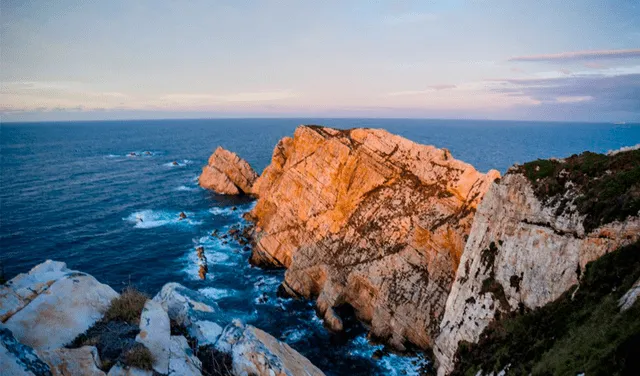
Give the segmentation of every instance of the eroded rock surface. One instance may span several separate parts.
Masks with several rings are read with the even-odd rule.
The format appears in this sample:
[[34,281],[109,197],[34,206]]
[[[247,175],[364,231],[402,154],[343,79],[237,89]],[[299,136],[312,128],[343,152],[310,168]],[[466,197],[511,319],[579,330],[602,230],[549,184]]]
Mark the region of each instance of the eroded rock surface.
[[215,347],[222,351],[231,353],[233,361],[233,371],[234,375],[281,376],[320,376],[324,374],[307,359],[285,343],[279,341],[269,334],[255,327],[236,322],[227,327]]
[[20,342],[37,350],[49,350],[61,347],[69,343],[78,335],[84,332],[104,315],[111,302],[118,294],[110,287],[99,282],[93,277],[87,274],[67,269],[64,263],[48,261],[35,267],[27,274],[22,274],[9,281],[6,286],[10,291],[2,296],[1,304],[4,308],[7,301],[19,304],[5,310],[5,325]]
[[160,303],[153,300],[148,300],[145,304],[140,319],[140,333],[136,336],[136,341],[141,343],[150,350],[154,360],[153,365],[153,369],[157,372],[163,374],[167,374],[169,370],[169,363],[171,343],[171,333],[169,316]]
[[496,170],[483,175],[468,164],[454,159],[447,150],[418,144],[382,130],[366,129],[339,130],[315,126],[300,126],[292,138],[286,137],[276,145],[271,162],[252,189],[260,199],[250,216],[256,223],[255,237],[256,245],[251,259],[255,264],[288,268],[283,287],[289,294],[317,298],[319,311],[328,326],[339,330],[343,324],[332,308],[346,303],[354,307],[359,318],[371,323],[372,333],[401,348],[408,341],[423,347],[429,346],[444,310],[444,306],[477,206],[491,183],[499,174]]
[[89,376],[105,376],[105,373],[100,369],[101,363],[97,349],[92,346],[84,346],[84,347],[73,349],[60,348],[55,350],[41,351],[40,356],[44,361],[48,363],[54,376],[74,376],[78,375]]
[[[274,376],[323,375],[323,373],[296,351],[268,334],[252,326],[243,324],[237,321],[233,322],[221,312],[215,302],[196,291],[191,290],[177,283],[169,283],[164,286],[154,299],[167,311],[170,319],[186,328],[190,336],[197,341],[198,346],[212,346],[224,353],[231,354],[233,361],[233,375]],[[182,369],[185,375],[201,365],[191,355],[185,338],[172,336],[170,370]],[[174,352],[182,355],[174,357]]]
[[203,171],[199,178],[199,183],[203,188],[210,189],[222,194],[236,195],[239,194],[251,194],[253,185],[258,176],[248,163],[239,157],[234,153],[218,147],[209,159],[208,165],[203,168]]
[[31,348],[22,344],[16,340],[11,331],[7,329],[0,324],[0,373],[10,375],[26,375],[51,376],[52,374],[49,366],[39,358],[36,352]]
[[499,315],[525,308],[537,308],[555,300],[570,287],[578,283],[587,263],[622,246],[635,242],[640,238],[640,221],[638,209],[638,180],[629,177],[628,173],[640,165],[633,161],[639,157],[616,153],[611,156],[614,160],[590,152],[563,160],[533,162],[510,170],[499,184],[493,184],[480,205],[449,297],[434,351],[439,363],[438,375],[445,375],[453,369],[456,351],[461,341],[476,343],[485,328]]

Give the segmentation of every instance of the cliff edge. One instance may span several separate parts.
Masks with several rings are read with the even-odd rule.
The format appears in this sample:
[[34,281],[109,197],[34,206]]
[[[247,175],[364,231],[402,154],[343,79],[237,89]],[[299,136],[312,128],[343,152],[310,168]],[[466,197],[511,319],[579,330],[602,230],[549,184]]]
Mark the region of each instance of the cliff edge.
[[438,375],[445,375],[453,370],[456,360],[456,352],[460,343],[476,343],[489,325],[515,312],[524,312],[541,307],[557,299],[572,286],[579,285],[587,264],[620,247],[637,242],[640,236],[640,149],[603,155],[588,152],[559,160],[539,160],[511,168],[499,183],[492,185],[478,209],[447,303],[434,351],[439,364]]
[[495,170],[483,175],[470,165],[453,158],[448,150],[419,144],[378,129],[359,129],[341,130],[317,126],[299,126],[292,137],[285,137],[276,145],[271,163],[256,182],[252,190],[260,198],[250,216],[256,222],[255,243],[251,261],[262,266],[288,268],[281,290],[291,295],[317,299],[317,309],[330,329],[341,330],[343,323],[333,308],[345,305],[351,306],[360,320],[370,323],[372,334],[403,350],[406,341],[422,347],[430,346],[435,332],[478,205],[491,184],[500,174]]

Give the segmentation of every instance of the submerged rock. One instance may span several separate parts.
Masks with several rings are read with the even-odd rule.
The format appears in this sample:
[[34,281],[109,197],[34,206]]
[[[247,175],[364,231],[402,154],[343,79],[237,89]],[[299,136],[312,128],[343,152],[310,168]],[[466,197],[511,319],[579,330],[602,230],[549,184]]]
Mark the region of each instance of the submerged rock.
[[256,182],[252,191],[260,198],[249,217],[256,222],[254,237],[256,244],[250,261],[259,266],[288,268],[282,290],[293,296],[316,297],[319,312],[329,327],[340,329],[340,320],[330,308],[345,304],[351,305],[360,319],[370,323],[372,333],[402,350],[407,341],[422,347],[430,346],[441,316],[477,206],[490,185],[500,174],[495,170],[483,175],[468,164],[454,159],[447,150],[418,144],[382,130],[368,129],[341,130],[314,126],[299,126],[292,138],[284,137],[275,148],[271,163]]
[[[71,342],[75,337],[84,332],[104,315],[111,302],[118,294],[110,287],[100,283],[92,276],[75,271],[68,270],[65,264],[52,261],[48,261],[35,267],[26,275],[22,274],[7,283],[7,287],[12,290],[11,301],[23,305],[19,310],[11,309],[14,313],[6,319],[5,324],[19,341],[38,350],[47,350],[61,347]],[[15,300],[15,296],[19,296],[22,300]],[[5,303],[4,297],[2,303],[3,307]]]
[[209,159],[208,165],[203,168],[203,171],[198,180],[201,187],[216,191],[217,193],[234,195],[241,194],[253,194],[252,187],[258,176],[248,163],[235,154],[220,147],[218,147]]
[[[640,202],[640,181],[622,178],[618,180],[616,174],[623,175],[640,164],[640,151],[616,153],[608,157],[591,153],[575,156],[564,160],[538,161],[512,168],[500,182],[492,186],[479,207],[449,297],[434,351],[439,363],[438,375],[445,375],[453,370],[455,353],[461,341],[476,343],[482,333],[496,317],[524,309],[538,308],[558,298],[572,286],[579,283],[586,264],[620,247],[637,241],[640,237],[640,220],[637,206]],[[612,186],[619,190],[613,196],[607,196]],[[598,201],[590,207],[590,200]]]

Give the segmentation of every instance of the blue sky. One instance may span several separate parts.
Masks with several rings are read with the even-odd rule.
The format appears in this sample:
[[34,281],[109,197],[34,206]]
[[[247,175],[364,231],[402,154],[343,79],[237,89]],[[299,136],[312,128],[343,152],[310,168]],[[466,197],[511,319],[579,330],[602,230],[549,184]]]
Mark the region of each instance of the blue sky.
[[600,121],[640,121],[640,0],[474,1],[241,1],[119,1],[27,1],[3,0],[1,4],[0,73],[1,86],[0,115],[3,121],[44,120],[219,117],[403,117]]

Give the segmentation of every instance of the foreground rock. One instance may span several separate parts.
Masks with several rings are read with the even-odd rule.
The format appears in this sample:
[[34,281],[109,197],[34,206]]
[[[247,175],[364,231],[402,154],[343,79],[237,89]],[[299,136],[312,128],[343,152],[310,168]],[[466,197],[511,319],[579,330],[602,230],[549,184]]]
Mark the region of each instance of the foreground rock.
[[556,299],[579,281],[587,263],[624,245],[630,244],[640,239],[640,181],[630,178],[632,173],[640,168],[640,150],[612,154],[608,156],[587,153],[560,161],[536,161],[510,170],[501,181],[490,188],[478,210],[447,304],[435,350],[439,365],[438,373],[443,376],[453,369],[456,351],[461,341],[476,343],[484,329],[496,319],[512,312],[540,307]]
[[3,308],[5,325],[20,342],[37,350],[49,350],[61,347],[71,342],[75,337],[84,332],[104,315],[111,302],[118,294],[110,287],[100,283],[93,277],[87,274],[67,269],[64,263],[48,261],[35,267],[27,274],[22,274],[7,282],[0,297],[0,304]]
[[389,341],[401,350],[407,340],[424,348],[430,345],[441,316],[477,206],[499,172],[479,173],[470,165],[454,159],[447,150],[418,144],[382,130],[364,129],[340,130],[315,126],[300,126],[292,138],[286,137],[276,145],[271,163],[254,185],[253,192],[260,198],[251,215],[256,224],[253,264],[288,268],[282,289],[292,295],[317,298],[317,308],[331,329],[340,330],[343,324],[332,308],[345,304],[351,305],[360,319],[370,323],[373,334]]
[[169,373],[169,356],[171,345],[171,331],[169,317],[167,313],[158,301],[148,300],[144,307],[140,319],[140,333],[136,336],[136,341],[141,343],[149,349],[154,359],[153,369],[158,373],[165,374]]
[[18,342],[9,330],[5,328],[0,323],[0,369],[3,375],[29,375],[48,376],[52,375],[51,371],[48,365],[40,359],[33,349]]
[[216,346],[222,351],[231,353],[233,361],[233,372],[237,375],[248,375],[269,376],[273,375],[290,376],[315,376],[324,375],[313,364],[285,343],[279,341],[267,333],[255,327],[234,323],[226,328]]
[[[192,338],[196,339],[199,346],[212,346],[222,353],[231,354],[232,360],[231,366],[234,375],[279,376],[315,376],[324,375],[321,371],[296,351],[268,334],[254,327],[236,322],[230,323],[226,317],[221,313],[215,302],[199,293],[176,283],[171,283],[164,286],[154,299],[166,309],[171,320],[184,327]],[[176,348],[185,348],[185,342],[180,339],[182,345],[174,344]],[[184,367],[193,368],[188,363]],[[176,360],[176,364],[185,364],[180,362]],[[173,336],[171,341],[176,341]]]
[[253,185],[258,176],[246,161],[240,158],[234,153],[218,147],[209,159],[208,165],[203,168],[203,171],[199,178],[199,183],[201,187],[213,190],[219,193],[232,195],[243,194],[251,194]]
[[41,359],[50,365],[52,372],[54,376],[80,375],[95,376],[103,376],[106,374],[100,369],[101,363],[97,349],[92,346],[86,346],[76,349],[70,349],[62,348],[54,350],[42,351],[39,354]]

